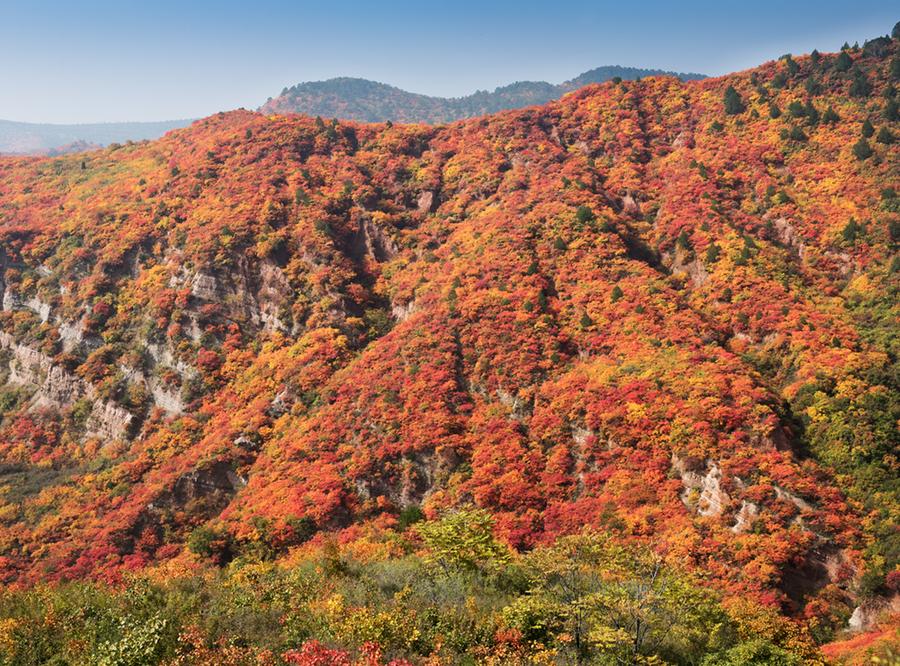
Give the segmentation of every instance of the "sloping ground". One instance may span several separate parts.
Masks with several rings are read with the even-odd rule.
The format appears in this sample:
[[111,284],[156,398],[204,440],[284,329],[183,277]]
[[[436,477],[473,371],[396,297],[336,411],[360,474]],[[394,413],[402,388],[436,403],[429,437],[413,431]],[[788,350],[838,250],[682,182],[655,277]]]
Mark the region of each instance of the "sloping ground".
[[185,538],[200,524],[282,551],[298,541],[298,525],[354,536],[359,525],[389,528],[402,508],[421,504],[429,514],[471,502],[494,513],[499,536],[521,549],[591,525],[658,547],[707,574],[718,588],[840,623],[864,595],[887,595],[897,584],[897,387],[896,356],[898,197],[896,82],[900,71],[896,40],[862,52],[783,60],[725,78],[685,83],[671,77],[587,87],[546,106],[441,127],[362,125],[241,112],[215,115],[155,142],[54,159],[0,160],[1,382],[0,570],[7,583],[94,576],[111,578],[185,553]]

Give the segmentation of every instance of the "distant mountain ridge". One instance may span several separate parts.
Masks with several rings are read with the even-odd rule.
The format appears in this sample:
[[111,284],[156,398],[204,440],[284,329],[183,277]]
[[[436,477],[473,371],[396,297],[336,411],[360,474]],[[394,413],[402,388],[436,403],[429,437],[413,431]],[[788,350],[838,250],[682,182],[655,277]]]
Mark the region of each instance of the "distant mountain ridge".
[[479,90],[467,96],[455,98],[436,97],[409,92],[391,85],[360,78],[342,77],[321,81],[305,82],[283,90],[278,97],[267,101],[259,110],[268,113],[294,113],[367,122],[383,122],[387,121],[438,124],[510,109],[543,104],[559,98],[566,93],[592,83],[600,83],[617,78],[632,80],[654,76],[675,76],[683,81],[704,79],[705,75],[694,73],[680,73],[661,70],[616,66],[603,66],[588,71],[568,81],[558,84],[541,81],[520,81],[488,91]]
[[[555,84],[539,81],[520,81],[488,91],[479,90],[467,96],[456,98],[433,97],[409,92],[393,86],[365,79],[348,77],[302,83],[284,90],[279,97],[267,101],[259,110],[269,113],[299,113],[314,116],[372,122],[387,121],[438,124],[513,108],[544,104],[585,85],[607,81],[617,77],[628,80],[660,75],[675,76],[684,81],[706,78],[701,74],[616,66],[603,66],[588,71],[566,82]],[[148,122],[123,122],[72,124],[48,124],[0,120],[0,154],[52,156],[103,147],[115,143],[156,139],[171,130],[184,127],[192,123],[194,118]]]
[[148,122],[123,122],[76,124],[42,124],[0,120],[0,153],[17,154],[58,154],[62,152],[74,152],[92,147],[98,147],[116,143],[158,138],[169,130],[187,126],[194,121],[191,119]]

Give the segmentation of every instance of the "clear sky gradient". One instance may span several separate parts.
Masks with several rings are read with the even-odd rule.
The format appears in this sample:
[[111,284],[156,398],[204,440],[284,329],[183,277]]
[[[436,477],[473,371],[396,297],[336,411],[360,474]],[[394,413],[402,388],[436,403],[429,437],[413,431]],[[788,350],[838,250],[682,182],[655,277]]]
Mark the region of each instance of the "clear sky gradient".
[[612,64],[718,74],[744,69],[789,52],[837,50],[841,44],[887,34],[900,16],[898,2],[834,0],[677,1],[671,0],[618,2],[565,0],[539,3],[520,1],[386,2],[185,0],[0,0],[0,119],[57,123],[188,118],[240,107],[255,108],[294,82],[358,75],[424,94],[456,96],[524,79],[560,82],[596,66]]

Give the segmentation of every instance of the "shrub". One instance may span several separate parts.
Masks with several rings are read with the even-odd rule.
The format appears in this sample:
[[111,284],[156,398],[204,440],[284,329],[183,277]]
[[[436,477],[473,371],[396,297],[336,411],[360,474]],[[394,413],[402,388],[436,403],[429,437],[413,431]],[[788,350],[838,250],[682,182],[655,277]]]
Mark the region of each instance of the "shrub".
[[193,530],[188,539],[187,544],[189,550],[198,555],[209,558],[220,564],[227,562],[231,558],[232,541],[229,533],[206,526],[200,526]]
[[417,505],[411,505],[402,509],[398,517],[398,527],[401,531],[405,531],[409,527],[424,520],[425,516],[421,508]]
[[861,161],[867,159],[872,156],[873,152],[868,142],[865,138],[861,138],[853,147],[853,153],[856,158]]
[[576,221],[580,224],[585,224],[591,222],[595,219],[595,215],[590,207],[582,205],[577,208],[576,213]]
[[876,140],[879,143],[887,145],[894,144],[895,138],[891,131],[886,127],[882,127],[879,131]]
[[788,107],[788,111],[791,116],[796,118],[804,116],[806,112],[806,108],[803,103],[798,100],[795,100],[790,103]]
[[797,126],[791,128],[789,135],[789,138],[794,141],[800,142],[804,142],[808,140],[808,138],[801,128]]

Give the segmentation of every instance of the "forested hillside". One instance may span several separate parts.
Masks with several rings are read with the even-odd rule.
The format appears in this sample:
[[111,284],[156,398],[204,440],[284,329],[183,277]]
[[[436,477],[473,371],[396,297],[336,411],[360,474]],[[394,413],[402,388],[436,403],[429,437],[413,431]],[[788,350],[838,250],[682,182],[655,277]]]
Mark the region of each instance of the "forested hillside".
[[265,113],[294,113],[367,122],[445,123],[506,110],[547,103],[588,84],[617,80],[633,80],[649,76],[676,76],[683,80],[695,80],[705,78],[699,74],[683,74],[658,70],[616,66],[604,66],[587,71],[573,79],[560,84],[552,84],[542,81],[521,81],[499,87],[492,91],[479,91],[459,98],[447,98],[411,93],[393,86],[364,79],[345,77],[302,83],[284,89],[278,97],[268,100],[260,110]]
[[356,123],[239,111],[211,116],[157,140],[60,158],[0,158],[0,577],[0,663],[149,663],[440,664],[471,663],[817,663],[874,650],[889,661],[898,587],[898,308],[900,200],[898,39],[880,38],[854,50],[783,58],[727,77],[687,82],[669,76],[586,86],[550,104],[441,126]]

